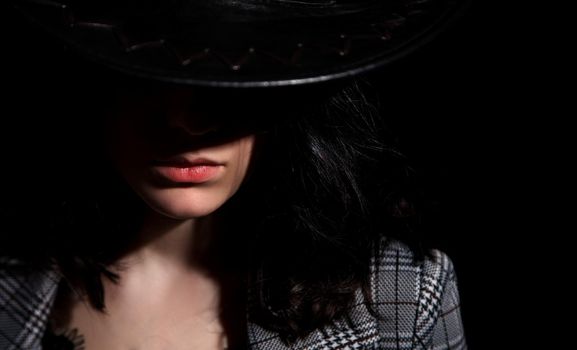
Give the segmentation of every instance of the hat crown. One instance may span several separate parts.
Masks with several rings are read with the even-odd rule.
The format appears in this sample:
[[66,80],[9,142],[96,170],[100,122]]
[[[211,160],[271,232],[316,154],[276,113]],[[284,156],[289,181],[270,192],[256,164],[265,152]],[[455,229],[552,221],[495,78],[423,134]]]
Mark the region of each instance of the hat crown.
[[199,1],[181,0],[183,13],[193,13],[200,8],[206,9],[224,17],[228,20],[251,20],[282,19],[312,17],[324,17],[354,13],[365,10],[383,0],[203,0]]

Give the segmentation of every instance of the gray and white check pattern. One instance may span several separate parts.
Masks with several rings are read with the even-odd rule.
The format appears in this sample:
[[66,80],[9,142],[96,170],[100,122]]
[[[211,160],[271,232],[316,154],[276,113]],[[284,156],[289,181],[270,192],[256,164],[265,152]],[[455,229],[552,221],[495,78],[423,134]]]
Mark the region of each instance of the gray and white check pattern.
[[[360,290],[357,290],[355,304],[346,315],[315,331],[289,345],[284,345],[277,334],[249,321],[247,330],[250,350],[356,350],[383,350],[396,349],[435,350],[448,349],[467,350],[460,310],[459,295],[456,277],[452,262],[446,254],[438,250],[433,250],[433,258],[426,258],[424,262],[416,263],[413,254],[406,245],[396,241],[391,242],[383,241],[379,255],[372,258],[371,267],[371,292],[373,297],[372,306],[383,316],[380,320],[369,314],[366,301]],[[57,293],[60,276],[53,270],[31,270],[16,260],[0,259],[0,350],[40,350],[42,336],[46,328],[48,317]],[[250,305],[247,310],[247,316],[250,321]]]

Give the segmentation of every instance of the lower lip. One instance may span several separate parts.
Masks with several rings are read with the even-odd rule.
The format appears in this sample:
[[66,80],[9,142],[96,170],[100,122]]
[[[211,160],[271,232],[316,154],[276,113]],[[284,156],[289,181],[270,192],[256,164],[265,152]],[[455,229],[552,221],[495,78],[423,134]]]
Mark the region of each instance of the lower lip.
[[203,183],[209,181],[217,176],[222,166],[220,165],[198,165],[196,166],[185,167],[165,166],[156,166],[155,168],[160,175],[173,182],[178,183]]

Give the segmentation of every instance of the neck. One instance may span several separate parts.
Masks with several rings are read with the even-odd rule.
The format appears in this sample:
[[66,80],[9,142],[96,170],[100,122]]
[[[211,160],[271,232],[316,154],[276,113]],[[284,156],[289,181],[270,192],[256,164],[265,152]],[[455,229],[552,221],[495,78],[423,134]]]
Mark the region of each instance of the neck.
[[209,241],[214,234],[214,213],[205,217],[180,220],[171,218],[150,210],[145,217],[137,241],[119,261],[120,265],[133,267],[138,266],[145,267],[162,266],[179,270],[203,269],[202,262],[209,248]]

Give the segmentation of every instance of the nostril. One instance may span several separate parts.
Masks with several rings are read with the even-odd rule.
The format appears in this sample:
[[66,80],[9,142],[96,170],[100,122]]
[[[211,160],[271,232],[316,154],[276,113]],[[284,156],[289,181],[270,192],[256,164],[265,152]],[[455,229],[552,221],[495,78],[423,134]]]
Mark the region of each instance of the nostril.
[[184,126],[188,134],[195,136],[200,136],[207,135],[215,133],[219,130],[220,127],[215,125],[216,126],[203,126],[205,127],[200,126],[196,127]]
[[219,124],[210,123],[210,124],[192,121],[188,121],[186,122],[174,122],[170,123],[170,127],[176,129],[180,129],[190,136],[203,136],[215,133],[219,131],[223,127]]
[[169,127],[174,128],[178,128],[183,130],[190,135],[197,136],[203,135],[212,132],[217,131],[221,126],[217,123],[213,122],[205,121],[200,118],[192,118],[189,116],[173,116],[168,116],[168,123]]
[[221,127],[221,125],[213,122],[209,123],[207,123],[199,125],[197,126],[199,127],[193,129],[197,130],[197,132],[205,134],[207,133],[214,132],[218,131]]

